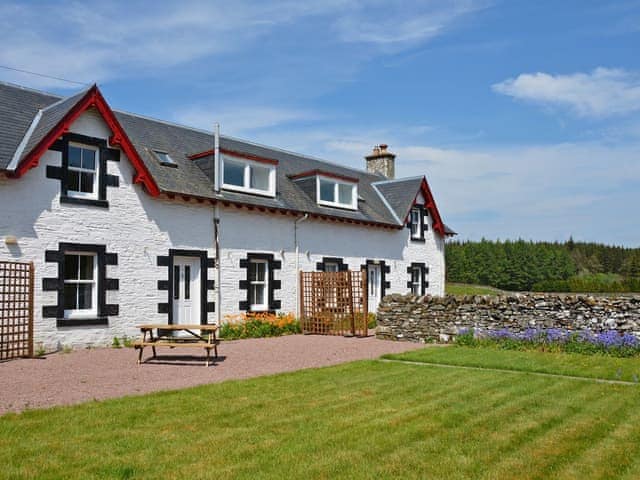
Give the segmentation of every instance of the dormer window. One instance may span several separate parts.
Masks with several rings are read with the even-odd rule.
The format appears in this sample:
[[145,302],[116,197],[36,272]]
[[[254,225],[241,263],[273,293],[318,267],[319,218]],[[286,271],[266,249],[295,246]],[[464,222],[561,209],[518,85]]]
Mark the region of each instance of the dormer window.
[[98,179],[99,147],[75,144],[70,143],[68,151],[68,178],[67,193],[68,197],[98,199]]
[[317,180],[317,194],[318,204],[328,206],[352,209],[357,209],[357,201],[358,197],[357,190],[357,184],[318,175]]
[[222,160],[222,187],[226,189],[261,195],[271,196],[275,196],[275,166],[263,163],[248,160],[230,159],[225,156]]
[[158,159],[159,163],[164,166],[175,167],[179,166],[177,164],[173,159],[167,152],[159,151],[154,150],[153,152]]

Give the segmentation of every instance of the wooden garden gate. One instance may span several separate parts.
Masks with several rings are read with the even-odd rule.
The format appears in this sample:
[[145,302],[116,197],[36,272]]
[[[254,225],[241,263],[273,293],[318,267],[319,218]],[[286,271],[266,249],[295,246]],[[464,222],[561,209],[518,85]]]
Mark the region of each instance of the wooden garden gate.
[[0,261],[0,361],[15,358],[27,356],[33,356],[33,328],[34,270],[33,263],[24,263],[5,261]]
[[368,336],[368,317],[367,280],[365,271],[344,271],[342,272],[300,272],[300,288],[301,324],[303,333],[309,334]]

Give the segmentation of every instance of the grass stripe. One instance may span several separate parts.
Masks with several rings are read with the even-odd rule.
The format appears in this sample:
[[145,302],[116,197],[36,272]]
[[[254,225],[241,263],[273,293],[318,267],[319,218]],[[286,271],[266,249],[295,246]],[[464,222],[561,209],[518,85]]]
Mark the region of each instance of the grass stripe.
[[461,365],[444,363],[436,363],[424,361],[417,361],[389,358],[382,358],[377,361],[383,362],[412,364],[410,365],[461,369],[472,370],[480,370],[511,374],[525,373],[531,375],[546,377],[554,377],[558,378],[593,382],[598,383],[614,384],[634,386],[639,386],[638,382],[605,379],[582,376],[575,376],[562,374],[548,373],[515,369],[474,366]]
[[383,358],[401,360],[443,364],[473,367],[494,368],[502,370],[511,370],[553,374],[569,376],[594,378],[617,381],[625,381],[635,383],[640,383],[640,357],[620,358],[600,354],[594,355],[571,354],[556,352],[505,350],[499,348],[450,346],[442,348],[429,347],[400,354],[384,355]]
[[[194,388],[0,417],[0,478],[206,478],[213,475],[222,478],[446,478],[450,479],[551,478],[590,478],[637,477],[640,433],[635,425],[640,423],[640,390],[625,385],[607,384],[549,376],[524,375],[485,369],[446,368],[397,362],[363,361],[338,366],[204,386]],[[613,411],[620,411],[620,417],[610,417]]]

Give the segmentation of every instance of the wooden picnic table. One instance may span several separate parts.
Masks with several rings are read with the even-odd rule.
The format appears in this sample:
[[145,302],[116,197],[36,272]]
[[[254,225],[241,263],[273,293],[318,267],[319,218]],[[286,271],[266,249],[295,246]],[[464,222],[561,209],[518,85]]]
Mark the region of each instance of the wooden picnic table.
[[[198,347],[206,349],[206,360],[205,365],[209,367],[210,361],[210,353],[213,348],[216,359],[218,355],[217,349],[218,341],[216,337],[217,325],[201,324],[184,325],[178,324],[146,324],[136,326],[141,329],[142,338],[134,343],[134,349],[139,350],[138,359],[138,364],[142,363],[143,348],[149,345],[152,349],[154,359],[156,356],[156,347],[165,346],[172,348],[179,347]],[[178,332],[181,331],[185,332],[190,335],[182,337],[166,335],[164,332]],[[162,335],[160,331],[164,331]],[[199,335],[196,331],[200,331]]]

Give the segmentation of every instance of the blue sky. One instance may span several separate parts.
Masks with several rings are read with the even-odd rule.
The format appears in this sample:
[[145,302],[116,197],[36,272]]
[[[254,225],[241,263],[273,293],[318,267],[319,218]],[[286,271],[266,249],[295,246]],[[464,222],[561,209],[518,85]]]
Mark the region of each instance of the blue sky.
[[[324,2],[185,2],[5,2],[0,3],[0,64],[83,82],[98,82],[112,107],[208,129],[217,121],[225,133],[361,168],[372,145],[386,142],[397,155],[398,176],[426,174],[446,222],[466,238],[521,238],[547,240],[577,239],[640,246],[640,54],[640,1],[404,1],[328,0]],[[0,69],[0,79],[65,94],[79,89],[77,85]]]

